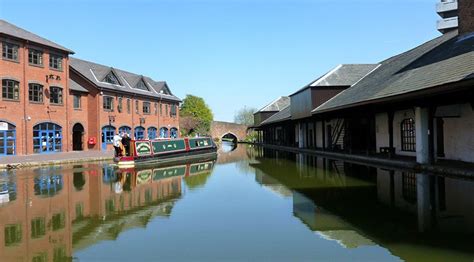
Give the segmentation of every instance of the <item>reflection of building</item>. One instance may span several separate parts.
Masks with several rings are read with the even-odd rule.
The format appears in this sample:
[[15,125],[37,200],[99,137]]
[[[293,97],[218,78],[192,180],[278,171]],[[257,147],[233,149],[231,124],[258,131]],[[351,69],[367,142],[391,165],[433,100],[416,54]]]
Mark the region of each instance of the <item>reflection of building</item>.
[[289,161],[281,156],[279,160],[272,159],[273,153],[266,149],[264,158],[259,159],[259,164],[252,164],[256,171],[256,180],[263,180],[262,173],[293,191],[293,214],[322,238],[337,242],[348,249],[373,244],[385,248],[392,254],[404,260],[416,260],[420,258],[427,260],[457,261],[462,259],[470,261],[474,255],[472,248],[474,225],[474,206],[471,195],[474,185],[474,181],[423,174],[419,174],[376,167],[364,166],[347,163],[331,163],[331,160],[305,155],[288,154]]
[[[0,257],[0,261],[56,261],[72,256],[73,250],[84,248],[105,239],[114,239],[122,232],[133,227],[143,227],[156,216],[169,216],[175,200],[181,196],[182,175],[171,175],[165,176],[160,172],[155,172],[155,176],[149,178],[143,173],[130,172],[118,173],[95,164],[75,166],[70,168],[39,168],[32,175],[30,170],[20,170],[1,176],[0,183],[3,195],[8,195],[8,202],[4,201],[0,208],[0,234]],[[122,190],[117,190],[119,183]]]
[[302,194],[295,192],[293,194],[293,214],[300,219],[304,224],[308,226],[310,230],[314,231],[323,238],[329,240],[338,242],[342,246],[346,248],[356,248],[361,246],[376,245],[371,240],[359,234],[353,226],[339,217],[319,207],[311,200]]

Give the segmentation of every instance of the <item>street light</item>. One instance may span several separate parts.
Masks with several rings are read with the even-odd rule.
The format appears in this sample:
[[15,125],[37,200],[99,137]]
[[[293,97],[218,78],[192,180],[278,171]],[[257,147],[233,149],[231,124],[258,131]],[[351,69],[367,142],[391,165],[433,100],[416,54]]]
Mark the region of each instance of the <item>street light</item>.
[[113,125],[111,124],[115,122],[115,116],[108,116],[109,122],[109,126]]

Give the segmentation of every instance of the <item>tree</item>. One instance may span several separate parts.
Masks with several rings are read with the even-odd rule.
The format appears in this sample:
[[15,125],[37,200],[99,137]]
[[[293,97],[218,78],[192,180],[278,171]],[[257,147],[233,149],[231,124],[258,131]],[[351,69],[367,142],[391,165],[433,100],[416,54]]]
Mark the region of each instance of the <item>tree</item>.
[[208,134],[210,129],[211,122],[213,121],[213,114],[210,108],[205,102],[203,98],[188,94],[183,101],[182,105],[180,109],[180,125],[184,135],[192,135],[196,133],[201,134]]
[[253,115],[257,110],[258,109],[247,107],[245,106],[236,113],[234,117],[234,122],[240,124],[251,126],[254,124],[254,115]]

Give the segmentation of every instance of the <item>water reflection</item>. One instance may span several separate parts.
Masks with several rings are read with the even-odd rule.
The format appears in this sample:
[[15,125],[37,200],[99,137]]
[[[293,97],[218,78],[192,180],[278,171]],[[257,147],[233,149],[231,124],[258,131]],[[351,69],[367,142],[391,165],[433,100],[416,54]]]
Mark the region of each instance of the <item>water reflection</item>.
[[109,164],[93,164],[11,171],[0,173],[0,261],[46,261],[93,260],[153,260],[158,257],[165,260],[294,260],[381,260],[471,261],[474,257],[472,246],[474,238],[474,202],[470,196],[474,189],[474,181],[428,174],[418,174],[408,170],[395,170],[378,166],[367,166],[301,154],[293,154],[239,145],[234,151],[220,152],[218,160],[133,169],[119,169]]
[[1,191],[0,222],[4,234],[0,234],[0,261],[68,261],[72,259],[73,253],[104,241],[117,239],[120,234],[132,228],[144,228],[154,217],[169,217],[175,203],[182,195],[182,178],[191,180],[211,171],[214,165],[214,160],[198,163],[183,163],[179,165],[156,168],[121,170],[107,164],[91,164],[49,168],[40,168],[33,170],[18,170],[0,173],[0,187]]
[[313,156],[298,154],[291,154],[267,150],[263,157],[258,158],[258,163],[252,165],[256,170],[257,182],[269,186],[261,177],[269,176],[272,186],[279,183],[288,188],[283,191],[293,190],[293,213],[306,225],[325,239],[334,240],[348,249],[365,245],[380,245],[389,249],[391,253],[407,260],[417,258],[441,260],[455,259],[470,260],[474,257],[474,251],[471,244],[474,239],[474,203],[470,195],[474,190],[474,181],[442,176],[376,167],[365,166]]

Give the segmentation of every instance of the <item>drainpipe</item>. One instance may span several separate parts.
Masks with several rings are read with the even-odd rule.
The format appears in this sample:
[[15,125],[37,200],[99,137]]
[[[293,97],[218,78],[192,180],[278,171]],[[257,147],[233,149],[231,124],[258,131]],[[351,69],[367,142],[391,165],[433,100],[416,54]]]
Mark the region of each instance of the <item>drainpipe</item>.
[[25,43],[23,46],[23,57],[20,58],[23,60],[23,87],[24,85],[23,92],[23,106],[24,120],[23,141],[23,152],[25,155],[28,154],[28,148],[27,143],[28,137],[27,133],[28,133],[27,127],[28,129],[27,120],[28,122],[27,115],[26,104],[27,94],[26,73],[26,58],[28,57],[26,45]]

